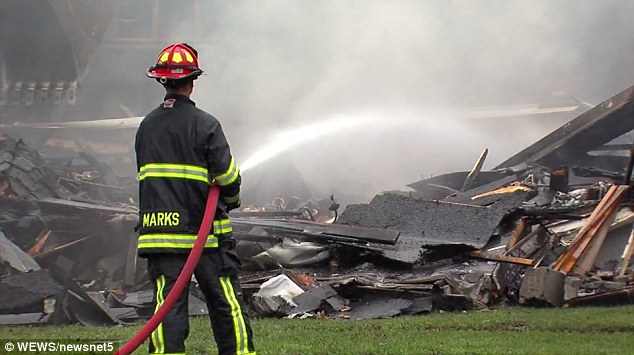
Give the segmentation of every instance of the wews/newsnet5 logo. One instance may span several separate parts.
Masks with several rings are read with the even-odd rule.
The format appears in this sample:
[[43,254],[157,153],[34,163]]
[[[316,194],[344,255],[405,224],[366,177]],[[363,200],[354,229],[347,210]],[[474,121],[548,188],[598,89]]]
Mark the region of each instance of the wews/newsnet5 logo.
[[55,341],[29,341],[12,340],[4,342],[4,350],[9,353],[13,352],[20,353],[44,353],[48,352],[57,354],[62,353],[102,353],[112,353],[115,349],[115,341],[95,341],[79,343],[74,343]]

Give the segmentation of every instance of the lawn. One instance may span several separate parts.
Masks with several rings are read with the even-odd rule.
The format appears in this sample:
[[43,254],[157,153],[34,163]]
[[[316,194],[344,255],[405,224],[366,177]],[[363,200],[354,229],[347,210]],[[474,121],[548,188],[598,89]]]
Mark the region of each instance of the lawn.
[[[476,354],[634,354],[634,305],[612,308],[540,309],[520,308],[501,308],[490,311],[476,311],[464,313],[448,313],[390,319],[357,321],[337,320],[258,319],[253,322],[256,346],[260,354]],[[0,339],[108,339],[125,340],[131,337],[140,326],[91,328],[80,326],[0,326]],[[188,354],[216,354],[207,318],[192,318],[190,335],[187,344]],[[136,354],[147,353],[144,345]]]

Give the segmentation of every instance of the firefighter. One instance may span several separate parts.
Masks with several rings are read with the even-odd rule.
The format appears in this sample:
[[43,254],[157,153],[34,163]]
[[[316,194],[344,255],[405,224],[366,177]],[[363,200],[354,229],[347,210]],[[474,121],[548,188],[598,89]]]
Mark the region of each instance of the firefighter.
[[[232,228],[226,212],[241,205],[239,196],[241,180],[239,169],[232,156],[221,126],[216,118],[195,106],[190,97],[196,80],[203,72],[198,66],[197,50],[185,43],[177,43],[165,47],[160,53],[156,64],[149,68],[146,76],[156,79],[166,90],[164,101],[144,118],[137,132],[135,144],[139,185],[139,226],[138,252],[141,257],[147,258],[149,275],[154,285],[153,305],[156,313],[172,288],[194,244],[203,216],[210,184],[216,184],[220,190],[219,206],[202,255],[194,273],[207,304],[211,320],[211,325],[219,354],[255,354],[252,331],[248,315],[243,304],[240,285],[237,276],[240,265],[235,249],[236,241],[232,237]],[[189,331],[188,312],[188,288],[186,288],[172,309],[150,337],[149,352],[153,354],[185,354],[184,343]]]

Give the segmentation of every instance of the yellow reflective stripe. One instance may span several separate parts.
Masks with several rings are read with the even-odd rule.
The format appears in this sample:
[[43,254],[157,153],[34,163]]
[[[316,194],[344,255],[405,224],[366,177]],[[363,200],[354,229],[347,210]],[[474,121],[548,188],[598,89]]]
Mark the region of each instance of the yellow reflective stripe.
[[[193,243],[189,245],[169,243],[170,242],[158,242],[156,243],[149,243],[139,244],[138,247],[140,249],[160,248],[181,249],[193,249]],[[209,243],[205,244],[204,248],[217,248],[219,243],[215,242],[216,243]]]
[[[160,283],[161,277],[159,276],[160,277],[155,280],[157,290],[155,294],[156,303],[154,312],[155,314],[158,310],[158,302],[160,298],[159,299]],[[156,350],[157,346],[157,329],[155,329],[151,334],[151,335],[150,339],[155,350]]]
[[[164,353],[164,343],[163,326],[161,322],[151,335],[151,339],[153,343],[154,348],[154,352],[160,354]],[[165,276],[161,275],[156,279],[157,286],[156,301],[156,305],[154,313],[156,314],[160,308],[164,301],[164,297],[163,293],[166,281],[165,280]]]
[[167,173],[153,172],[149,172],[144,174],[139,174],[138,180],[140,181],[150,177],[167,178],[178,178],[196,180],[204,182],[209,183],[208,178],[190,174],[182,173]]
[[239,169],[233,158],[231,158],[230,164],[228,168],[224,173],[214,177],[216,185],[221,186],[225,186],[230,184],[234,182],[237,178],[239,174]]
[[233,322],[236,339],[236,354],[249,354],[248,343],[248,335],[246,331],[246,327],[241,308],[230,280],[230,277],[220,277],[220,281],[225,297],[231,308],[231,314]]
[[[138,249],[151,248],[192,248],[197,238],[197,235],[171,234],[145,234],[139,236],[138,243]],[[218,247],[218,240],[212,233],[208,237],[204,247],[207,248],[213,248]]]
[[223,219],[219,220],[214,220],[213,225],[213,233],[216,234],[227,234],[233,232],[232,228],[231,223],[229,219]]
[[162,163],[151,163],[143,166],[139,169],[138,178],[139,181],[149,177],[168,178],[173,178],[192,179],[209,183],[208,170],[204,167],[184,164]]
[[162,163],[150,163],[146,164],[140,168],[140,173],[148,169],[181,169],[201,172],[207,174],[207,168],[199,166],[193,165],[184,164]]
[[234,196],[226,197],[227,196],[222,197],[223,201],[227,203],[234,203],[239,201],[240,199],[240,195],[238,194]]
[[[158,331],[160,348],[159,352],[164,354],[165,350],[164,331],[163,327],[163,323],[162,322],[157,327]],[[161,298],[160,300],[160,304],[159,308],[164,303],[165,299],[165,294],[164,296],[165,289],[166,279],[164,275],[162,275],[162,287],[160,293]]]

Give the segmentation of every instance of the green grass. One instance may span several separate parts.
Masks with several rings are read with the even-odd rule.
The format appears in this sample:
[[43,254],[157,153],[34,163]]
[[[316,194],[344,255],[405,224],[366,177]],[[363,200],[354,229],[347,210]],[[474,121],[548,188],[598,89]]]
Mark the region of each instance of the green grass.
[[[260,319],[253,322],[256,346],[259,354],[524,354],[634,354],[634,305],[611,308],[547,309],[513,308],[502,308],[493,311],[479,312],[434,314],[423,316],[361,321],[331,320]],[[1,326],[0,338],[27,339],[115,339],[124,340],[130,338],[140,326],[94,328],[78,326]],[[191,331],[187,342],[188,354],[215,354],[215,347],[207,318],[193,318],[191,322]],[[147,353],[145,347],[138,354]]]

